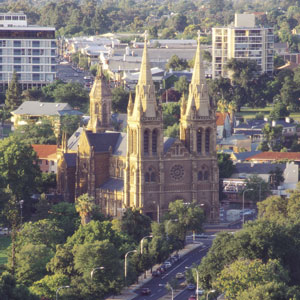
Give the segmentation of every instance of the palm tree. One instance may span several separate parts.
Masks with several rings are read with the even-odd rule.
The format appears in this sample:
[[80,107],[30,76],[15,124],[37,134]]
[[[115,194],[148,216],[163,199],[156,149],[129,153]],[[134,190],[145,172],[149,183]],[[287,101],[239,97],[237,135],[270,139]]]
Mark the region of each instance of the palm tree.
[[81,224],[84,225],[88,224],[90,222],[91,218],[91,214],[94,208],[94,197],[90,196],[87,194],[83,194],[77,198],[76,201],[75,207],[77,212],[80,214],[81,220]]

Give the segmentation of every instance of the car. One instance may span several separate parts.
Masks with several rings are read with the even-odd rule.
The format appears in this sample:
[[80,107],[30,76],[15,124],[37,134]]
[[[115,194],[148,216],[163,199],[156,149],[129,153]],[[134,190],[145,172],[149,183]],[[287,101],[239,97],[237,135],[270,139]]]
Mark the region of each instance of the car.
[[157,271],[153,271],[152,273],[152,277],[156,277],[160,275],[160,272],[156,270]]
[[159,272],[161,273],[165,273],[166,271],[166,269],[164,265],[161,265],[157,270],[161,271]]
[[196,286],[193,284],[188,284],[187,288],[188,290],[192,290],[196,289]]
[[170,268],[172,265],[172,263],[168,261],[164,262],[164,265],[166,269]]
[[183,279],[185,277],[184,273],[178,272],[175,277],[177,278],[175,279]]
[[141,294],[144,295],[150,295],[151,294],[151,290],[148,288],[144,288],[141,290]]
[[196,295],[190,295],[188,299],[189,300],[195,300],[197,298]]
[[203,290],[199,288],[197,289],[196,290],[196,294],[201,295],[205,294],[204,293],[204,290]]

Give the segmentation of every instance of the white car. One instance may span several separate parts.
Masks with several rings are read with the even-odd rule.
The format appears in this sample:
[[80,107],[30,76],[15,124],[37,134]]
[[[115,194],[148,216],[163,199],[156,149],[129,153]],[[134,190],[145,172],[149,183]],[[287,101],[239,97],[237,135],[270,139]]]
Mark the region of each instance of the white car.
[[197,290],[196,288],[196,294],[201,295],[205,294],[204,293],[204,290],[198,288]]

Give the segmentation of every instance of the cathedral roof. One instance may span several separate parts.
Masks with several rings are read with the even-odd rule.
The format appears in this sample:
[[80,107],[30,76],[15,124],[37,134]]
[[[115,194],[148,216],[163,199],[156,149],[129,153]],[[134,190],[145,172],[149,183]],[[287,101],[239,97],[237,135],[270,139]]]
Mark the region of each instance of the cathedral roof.
[[64,153],[64,157],[67,167],[75,167],[76,165],[76,160],[77,154],[75,153]]
[[123,191],[124,187],[124,180],[121,179],[111,178],[99,187],[101,188],[99,189],[106,190],[115,191],[115,190],[119,191]]
[[108,152],[111,146],[112,150],[114,152],[120,133],[116,132],[96,133],[94,133],[90,131],[86,131],[86,133],[90,146],[93,146],[95,152]]
[[169,137],[164,137],[164,153],[166,153],[176,140],[175,138]]
[[68,140],[67,146],[69,150],[73,151],[77,151],[77,148],[80,136],[83,130],[83,128],[81,127],[79,127]]
[[126,156],[127,152],[127,134],[125,133],[120,133],[119,137],[114,149],[113,155],[122,156]]

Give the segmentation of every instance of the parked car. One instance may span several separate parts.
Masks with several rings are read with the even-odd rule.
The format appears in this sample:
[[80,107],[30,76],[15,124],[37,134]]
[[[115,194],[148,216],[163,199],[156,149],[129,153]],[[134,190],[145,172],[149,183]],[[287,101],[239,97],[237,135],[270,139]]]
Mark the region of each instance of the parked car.
[[196,289],[196,294],[201,295],[205,294],[204,293],[204,290],[200,289]]
[[184,273],[178,272],[175,277],[177,278],[175,279],[183,279],[185,277]]
[[148,288],[144,288],[141,290],[141,294],[144,295],[150,295],[151,294],[151,290]]
[[166,269],[164,265],[162,265],[156,270],[158,270],[162,273],[165,273],[166,271]]
[[197,298],[196,295],[193,295],[189,296],[188,300],[195,300]]
[[196,286],[193,284],[188,284],[187,288],[188,290],[192,290],[196,289]]
[[166,269],[170,268],[172,265],[173,264],[169,261],[165,261],[167,262],[164,262],[164,265]]
[[156,277],[160,275],[160,273],[157,269],[156,271],[153,271],[152,274],[153,277]]

